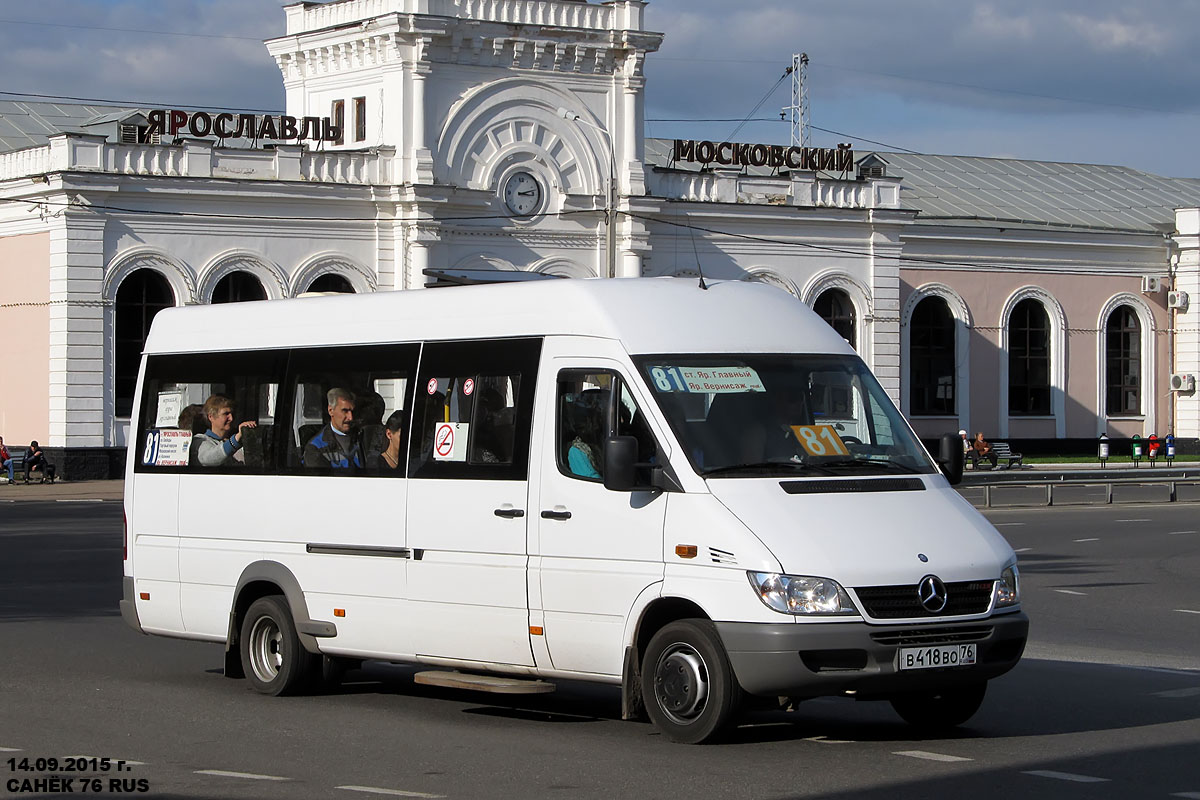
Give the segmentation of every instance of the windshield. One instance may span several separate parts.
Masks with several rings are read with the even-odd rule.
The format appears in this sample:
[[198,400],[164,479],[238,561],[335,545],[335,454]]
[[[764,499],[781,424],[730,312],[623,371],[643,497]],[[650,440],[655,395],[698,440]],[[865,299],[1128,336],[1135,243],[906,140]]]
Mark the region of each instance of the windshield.
[[696,472],[708,477],[748,477],[934,473],[937,469],[861,358],[849,356],[780,354],[642,356],[635,359]]

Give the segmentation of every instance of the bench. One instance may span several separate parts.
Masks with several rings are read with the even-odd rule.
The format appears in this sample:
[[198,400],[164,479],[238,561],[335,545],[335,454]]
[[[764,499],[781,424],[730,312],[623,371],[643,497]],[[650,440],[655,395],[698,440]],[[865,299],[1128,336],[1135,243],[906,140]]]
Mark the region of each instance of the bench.
[[998,458],[998,464],[1007,460],[1008,463],[1006,468],[1010,469],[1015,466],[1021,466],[1023,457],[1021,453],[1016,453],[1012,451],[1010,445],[1006,442],[993,442],[991,452]]
[[[14,448],[9,450],[14,472],[13,484],[19,483],[27,483],[24,465],[28,451],[23,448]],[[35,467],[34,472],[42,473],[42,482],[54,483],[56,476],[56,467],[47,461],[45,468]],[[7,472],[0,469],[0,480],[7,480]]]

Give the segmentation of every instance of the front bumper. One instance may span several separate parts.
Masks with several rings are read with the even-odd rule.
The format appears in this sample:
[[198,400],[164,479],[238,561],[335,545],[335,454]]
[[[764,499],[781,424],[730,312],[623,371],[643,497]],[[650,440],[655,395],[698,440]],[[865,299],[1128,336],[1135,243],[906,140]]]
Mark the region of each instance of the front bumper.
[[[819,697],[853,692],[860,698],[926,690],[984,681],[999,676],[1015,666],[1023,653],[1028,633],[1028,618],[1023,612],[1011,612],[972,622],[893,625],[872,625],[862,622],[836,623],[790,623],[768,624],[715,622],[740,686],[750,694],[766,696]],[[978,648],[975,666],[901,671],[897,668],[898,652],[902,646],[923,646],[975,642]]]

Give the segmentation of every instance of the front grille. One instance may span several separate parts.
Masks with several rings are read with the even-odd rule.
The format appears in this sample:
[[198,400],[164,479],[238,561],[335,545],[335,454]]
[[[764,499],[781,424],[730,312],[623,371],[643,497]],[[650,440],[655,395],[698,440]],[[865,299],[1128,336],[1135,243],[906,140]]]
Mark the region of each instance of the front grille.
[[878,644],[890,646],[933,646],[982,641],[992,636],[993,626],[973,626],[974,627],[934,628],[915,628],[895,629],[872,633],[871,638]]
[[854,589],[860,603],[860,607],[868,617],[876,619],[893,619],[927,617],[944,617],[985,613],[990,606],[993,590],[993,581],[965,581],[946,583],[947,599],[946,607],[938,613],[933,613],[924,608],[919,599],[917,585],[862,587]]

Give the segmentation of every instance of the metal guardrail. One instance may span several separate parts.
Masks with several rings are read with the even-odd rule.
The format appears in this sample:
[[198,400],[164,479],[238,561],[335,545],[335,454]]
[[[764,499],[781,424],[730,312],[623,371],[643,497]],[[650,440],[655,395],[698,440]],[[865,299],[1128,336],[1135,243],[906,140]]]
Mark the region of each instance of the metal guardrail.
[[[1139,477],[1098,479],[1094,478],[1049,478],[1041,480],[1021,480],[958,486],[960,492],[982,489],[984,494],[984,507],[989,508],[996,507],[993,503],[993,491],[998,488],[1007,489],[1025,489],[1045,487],[1045,501],[1043,505],[1049,507],[1054,505],[1054,495],[1056,488],[1073,488],[1103,486],[1105,490],[1105,504],[1114,504],[1114,487],[1147,486],[1166,486],[1168,490],[1168,502],[1200,502],[1200,493],[1195,499],[1179,501],[1178,486],[1200,486],[1200,477],[1163,477],[1157,480]],[[1027,503],[1004,504],[1003,508],[1032,505]],[[1071,503],[1071,505],[1082,505],[1095,503]]]

